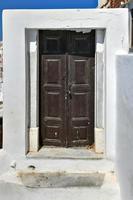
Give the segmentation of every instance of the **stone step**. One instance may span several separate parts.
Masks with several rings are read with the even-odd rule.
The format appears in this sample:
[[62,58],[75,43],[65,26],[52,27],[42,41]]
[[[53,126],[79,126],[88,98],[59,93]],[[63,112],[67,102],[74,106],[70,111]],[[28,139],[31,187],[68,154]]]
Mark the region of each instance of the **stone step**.
[[60,171],[54,172],[41,172],[34,170],[22,170],[24,171],[20,171],[16,172],[16,176],[21,180],[24,185],[24,186],[34,188],[51,188],[70,187],[101,187],[106,182],[111,183],[116,182],[116,178],[113,172],[108,173],[100,172],[92,172],[88,173],[84,172],[72,172],[72,173]]
[[57,188],[76,187],[95,187],[99,188],[106,184],[117,184],[116,176],[114,172],[106,171],[108,172],[102,171],[104,172],[96,171],[70,171],[72,172],[66,171],[46,171],[44,170],[40,171],[35,169],[29,168],[30,169],[20,170],[10,171],[0,176],[0,181],[13,182],[15,179],[15,183],[24,185],[25,187],[34,188]]

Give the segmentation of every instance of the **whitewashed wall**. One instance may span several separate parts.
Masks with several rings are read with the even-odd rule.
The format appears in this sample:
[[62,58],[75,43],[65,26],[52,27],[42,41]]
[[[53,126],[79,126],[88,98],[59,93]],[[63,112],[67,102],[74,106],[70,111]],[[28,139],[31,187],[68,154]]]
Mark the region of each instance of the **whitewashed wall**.
[[4,150],[15,159],[22,158],[25,160],[25,154],[27,150],[28,127],[27,126],[27,94],[26,87],[27,89],[26,62],[25,29],[65,29],[70,30],[81,29],[86,30],[91,28],[96,29],[105,29],[106,33],[105,50],[105,72],[104,76],[105,82],[105,116],[106,154],[107,158],[113,159],[116,155],[115,148],[116,126],[116,85],[115,62],[115,55],[118,50],[122,50],[128,52],[129,46],[129,15],[127,9],[99,9],[91,10],[83,9],[84,10],[77,9],[72,10],[8,10],[3,12],[4,48]]
[[117,167],[119,178],[121,188],[121,192],[122,200],[132,200],[133,198],[133,54],[124,54],[122,53],[117,55],[116,59],[116,63],[117,85],[117,124],[116,131],[117,137],[116,148],[117,154],[116,159]]

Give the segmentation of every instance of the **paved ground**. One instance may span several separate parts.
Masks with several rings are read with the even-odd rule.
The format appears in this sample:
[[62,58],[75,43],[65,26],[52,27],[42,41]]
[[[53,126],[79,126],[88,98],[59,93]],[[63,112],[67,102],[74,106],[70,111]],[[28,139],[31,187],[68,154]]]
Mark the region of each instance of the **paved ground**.
[[9,199],[16,200],[40,200],[44,199],[49,200],[91,200],[120,200],[119,193],[118,189],[116,188],[109,187],[100,189],[90,188],[92,189],[84,188],[68,188],[62,189],[64,188],[52,189],[35,189],[25,188],[18,185],[10,185],[6,184],[4,185],[0,185],[0,199],[3,200],[11,200]]

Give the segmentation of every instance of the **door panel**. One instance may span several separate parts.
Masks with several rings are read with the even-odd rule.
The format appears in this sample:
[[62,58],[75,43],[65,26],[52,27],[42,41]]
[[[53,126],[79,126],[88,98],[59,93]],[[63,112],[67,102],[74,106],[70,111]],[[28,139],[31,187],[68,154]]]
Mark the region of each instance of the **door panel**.
[[94,57],[95,53],[95,31],[93,30],[89,33],[83,33],[79,32],[79,33],[74,31],[68,32],[68,37],[67,35],[68,40],[67,45],[68,43],[67,48],[67,52],[68,50],[69,54],[74,55],[84,55],[88,57]]
[[40,31],[40,38],[39,36],[40,42],[39,41],[40,46],[40,50],[41,54],[49,54],[47,55],[53,54],[57,55],[58,54],[65,54],[66,52],[66,36],[65,31],[50,31],[46,30],[44,31]]
[[91,81],[90,77],[91,75],[94,62],[90,62],[90,58],[83,56],[69,56],[68,67],[69,65],[69,78],[68,82],[69,86],[69,102],[70,100],[69,107],[69,133],[68,142],[69,146],[83,146],[88,144],[92,144],[94,139],[93,134],[94,136],[94,119],[92,119],[93,114],[94,110],[93,106],[91,105],[91,101],[93,94],[94,96],[94,92],[95,91],[91,90]]
[[65,94],[65,90],[66,84],[65,86],[66,66],[66,56],[62,56],[58,55],[57,56],[49,55],[43,55],[42,57],[41,82],[41,100],[40,104],[41,110],[40,115],[41,124],[40,122],[41,128],[41,134],[43,142],[43,144],[64,146],[66,141],[65,119],[65,102],[64,98]]

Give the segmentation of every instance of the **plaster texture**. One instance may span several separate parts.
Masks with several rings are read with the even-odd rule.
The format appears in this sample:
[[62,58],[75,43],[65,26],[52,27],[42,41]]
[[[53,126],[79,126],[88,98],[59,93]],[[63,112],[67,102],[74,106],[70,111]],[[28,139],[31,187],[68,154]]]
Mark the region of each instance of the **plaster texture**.
[[105,29],[101,30],[96,30],[96,54],[95,77],[95,151],[98,153],[105,153],[105,115],[105,75],[104,77],[105,73],[105,44],[106,38],[105,33]]
[[83,200],[89,197],[95,200],[99,199],[104,200],[119,200],[120,198],[119,188],[114,171],[114,166],[113,162],[105,160],[96,161],[88,160],[89,161],[79,160],[76,161],[72,160],[53,160],[45,159],[47,160],[42,159],[38,165],[38,162],[34,163],[33,165],[33,161],[28,162],[36,167],[35,168],[28,166],[27,162],[27,168],[23,168],[22,165],[20,170],[18,165],[14,168],[12,168],[8,171],[4,173],[0,176],[0,197],[5,200],[9,200],[12,195],[12,200],[24,199],[29,200],[29,198],[35,199],[36,197],[37,200],[45,197],[49,200],[54,199],[78,199]]
[[38,99],[39,101],[38,82],[39,69],[38,62],[39,62],[38,57],[39,52],[38,51],[38,31],[36,30],[26,30],[25,36],[26,38],[26,49],[28,53],[28,55],[26,54],[28,62],[27,63],[26,67],[27,71],[26,70],[27,75],[29,92],[29,108],[28,108],[30,113],[29,114],[29,119],[30,117],[29,123],[29,127],[34,128],[35,128],[39,126],[38,116],[39,114],[38,110],[39,104]]
[[[73,10],[5,10],[3,14],[4,46],[4,120],[4,149],[15,158],[19,155],[24,158],[25,153],[27,152],[28,131],[27,114],[28,116],[27,102],[28,104],[27,97],[28,95],[26,90],[28,82],[26,74],[27,69],[26,66],[26,49],[25,42],[26,38],[25,29],[63,29],[74,30],[78,29],[86,31],[92,29],[105,29],[106,40],[105,43],[106,50],[105,71],[104,78],[106,86],[104,93],[105,95],[105,116],[106,120],[105,124],[106,146],[106,156],[112,159],[115,157],[116,113],[116,95],[115,91],[116,87],[115,80],[116,82],[115,69],[115,52],[122,49],[127,52],[129,48],[129,31],[128,27],[129,17],[127,9],[107,9],[102,10],[98,9],[95,10],[79,9]],[[16,149],[15,143],[18,145]],[[10,24],[14,24],[11,27]]]
[[[39,64],[38,53],[39,55],[38,46],[38,31],[36,30],[26,30],[25,34],[26,40],[26,53],[27,51],[26,58],[26,66],[27,86],[27,119],[28,123],[27,124],[29,128],[29,140],[27,140],[27,151],[36,152],[38,151],[39,147]],[[28,144],[29,142],[29,146]]]
[[0,150],[0,176],[6,172],[10,169],[10,164],[12,160],[10,156],[8,156],[6,152],[1,149]]
[[45,147],[40,148],[38,152],[29,152],[27,155],[27,157],[32,158],[42,158],[47,159],[45,158],[56,159],[72,159],[76,160],[77,159],[83,160],[88,160],[93,159],[91,160],[96,160],[104,158],[104,154],[102,153],[97,154],[94,150],[94,148],[84,147],[76,148],[70,148],[54,147],[47,147],[43,146]]
[[24,186],[34,188],[59,188],[64,187],[62,188],[73,187],[100,187],[102,186],[104,181],[105,175],[104,173],[97,173],[99,172],[89,173],[69,173],[60,171],[54,172],[41,172],[34,170],[25,170],[17,172],[17,175],[21,180]]
[[30,200],[28,199],[37,200],[35,199],[40,200],[44,199],[51,200],[69,200],[67,199],[76,200],[85,200],[89,198],[95,200],[99,199],[100,200],[120,200],[119,194],[119,190],[116,186],[112,185],[110,186],[106,186],[100,189],[94,188],[82,188],[78,187],[74,188],[51,188],[53,189],[45,188],[47,189],[42,188],[38,189],[26,188],[20,185],[14,183],[14,184],[7,183],[3,184],[0,183],[0,189],[1,199],[8,200],[12,198],[14,200]]
[[37,128],[30,128],[29,133],[29,151],[32,152],[38,152],[39,146],[39,129]]
[[117,96],[117,130],[116,128],[117,134],[117,140],[116,147],[117,155],[116,159],[117,167],[121,189],[121,192],[122,200],[129,199],[127,200],[132,200],[133,198],[133,54],[122,54],[122,53],[117,55],[116,63],[117,83],[117,88],[116,92]]
[[95,131],[95,152],[99,154],[103,154],[103,158],[105,155],[105,151],[104,153],[105,147],[105,136],[104,132],[105,134],[104,129],[96,128]]

